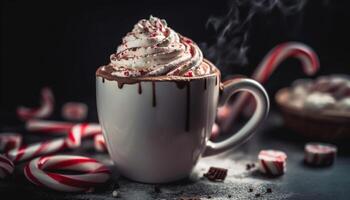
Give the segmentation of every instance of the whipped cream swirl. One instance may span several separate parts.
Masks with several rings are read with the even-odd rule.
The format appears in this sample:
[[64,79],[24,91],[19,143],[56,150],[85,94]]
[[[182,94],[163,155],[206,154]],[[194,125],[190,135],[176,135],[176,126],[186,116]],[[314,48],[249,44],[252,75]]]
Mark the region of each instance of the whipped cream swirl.
[[138,22],[134,27],[132,31],[127,34],[122,40],[122,44],[118,47],[116,52],[110,56],[110,64],[113,68],[112,75],[120,77],[160,76],[164,75],[175,76],[198,76],[208,74],[212,71],[209,65],[203,62],[203,56],[201,51],[193,41],[180,35],[166,25],[167,24],[165,20],[150,16],[149,20],[143,19]]

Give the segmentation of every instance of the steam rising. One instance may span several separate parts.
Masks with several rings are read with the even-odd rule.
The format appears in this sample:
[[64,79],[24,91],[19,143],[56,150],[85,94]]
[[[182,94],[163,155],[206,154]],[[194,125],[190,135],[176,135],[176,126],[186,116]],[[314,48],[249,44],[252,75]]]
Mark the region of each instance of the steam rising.
[[301,11],[307,0],[231,0],[229,3],[229,9],[226,15],[222,16],[211,16],[206,23],[206,29],[212,29],[215,33],[216,37],[212,44],[204,43],[200,44],[201,48],[204,52],[205,56],[212,61],[218,66],[223,67],[229,67],[233,65],[245,65],[248,63],[247,54],[249,47],[249,40],[251,21],[257,13],[266,14],[276,9],[285,16],[291,15]]

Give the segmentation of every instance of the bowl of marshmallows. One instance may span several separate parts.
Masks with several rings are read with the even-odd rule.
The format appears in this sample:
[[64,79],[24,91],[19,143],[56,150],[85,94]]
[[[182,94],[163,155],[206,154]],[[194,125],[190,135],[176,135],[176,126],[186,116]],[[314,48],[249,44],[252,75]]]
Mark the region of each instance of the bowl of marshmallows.
[[301,79],[297,80],[288,88],[284,88],[278,91],[275,97],[285,122],[288,127],[305,136],[314,139],[328,140],[350,139],[350,76],[344,75],[331,75],[327,76],[322,76],[314,80],[308,79]]

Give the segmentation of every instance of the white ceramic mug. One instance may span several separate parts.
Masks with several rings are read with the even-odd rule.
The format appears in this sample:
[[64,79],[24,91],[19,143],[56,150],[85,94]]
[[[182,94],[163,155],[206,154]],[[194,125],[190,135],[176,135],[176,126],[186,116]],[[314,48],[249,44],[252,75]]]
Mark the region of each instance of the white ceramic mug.
[[[119,172],[126,177],[137,181],[149,183],[160,183],[174,181],[188,176],[200,157],[214,155],[237,146],[248,139],[265,118],[269,109],[269,102],[267,93],[260,84],[253,80],[244,78],[237,78],[220,84],[220,73],[217,69],[216,72],[203,77],[181,78],[174,79],[164,78],[154,79],[142,78],[126,83],[97,75],[97,106],[99,119],[107,145],[108,151]],[[217,143],[209,141],[210,136],[218,105],[223,105],[231,95],[239,91],[248,91],[255,97],[257,104],[254,114],[244,127],[228,139]],[[205,60],[208,64],[212,65],[209,61]]]

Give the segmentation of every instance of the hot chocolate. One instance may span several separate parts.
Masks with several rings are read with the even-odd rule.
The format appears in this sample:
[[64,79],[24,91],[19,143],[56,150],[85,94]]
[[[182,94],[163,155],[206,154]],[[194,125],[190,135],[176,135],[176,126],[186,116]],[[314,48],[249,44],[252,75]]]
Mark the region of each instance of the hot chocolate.
[[[248,139],[265,118],[269,107],[267,95],[262,86],[252,80],[241,78],[233,80],[220,84],[220,72],[216,67],[203,57],[201,52],[197,45],[189,39],[178,34],[166,25],[165,21],[151,16],[149,20],[141,20],[135,25],[133,30],[125,36],[116,53],[112,54],[110,63],[99,68],[96,73],[96,90],[98,114],[109,153],[120,174],[134,180],[150,183],[157,183],[173,181],[188,176],[199,158],[220,153],[238,145]],[[218,103],[224,104],[233,93],[243,90],[250,92],[257,99],[257,109],[250,121],[236,134],[225,141],[218,143],[213,143],[208,140],[214,123]]]

